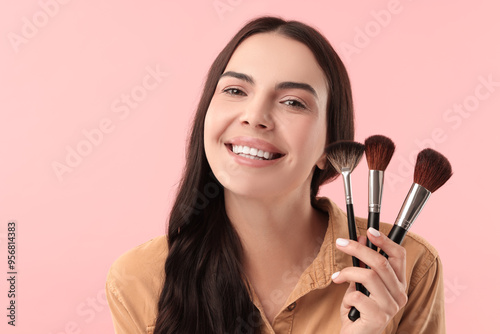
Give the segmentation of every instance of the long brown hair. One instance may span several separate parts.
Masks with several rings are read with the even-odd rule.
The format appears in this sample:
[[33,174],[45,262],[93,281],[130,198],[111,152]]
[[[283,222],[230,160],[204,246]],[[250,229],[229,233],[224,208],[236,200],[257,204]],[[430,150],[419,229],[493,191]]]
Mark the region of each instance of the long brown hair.
[[[324,73],[328,84],[327,119],[327,143],[354,138],[354,118],[350,83],[346,69],[329,42],[316,29],[297,21],[286,21],[278,17],[264,16],[248,22],[229,42],[217,57],[209,70],[190,133],[190,138],[186,152],[186,161],[180,185],[171,211],[167,232],[169,252],[165,264],[165,282],[159,300],[154,334],[183,334],[258,333],[263,322],[259,312],[251,300],[248,282],[241,263],[242,247],[240,240],[225,211],[223,187],[213,174],[206,157],[203,142],[205,117],[219,79],[237,46],[248,37],[257,33],[276,32],[305,44],[313,53]],[[333,180],[339,174],[327,163],[324,169],[315,168],[310,187],[311,204],[316,207],[316,197],[320,186]]]

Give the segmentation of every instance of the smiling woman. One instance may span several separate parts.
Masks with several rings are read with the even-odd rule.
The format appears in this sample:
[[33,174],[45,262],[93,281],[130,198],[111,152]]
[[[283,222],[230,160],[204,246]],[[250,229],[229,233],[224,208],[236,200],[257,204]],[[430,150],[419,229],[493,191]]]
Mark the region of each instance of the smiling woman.
[[[204,144],[208,161],[216,176],[221,172],[231,175],[231,184],[222,184],[225,190],[226,210],[233,224],[241,224],[245,217],[260,220],[265,227],[270,225],[270,219],[285,225],[289,217],[301,217],[306,222],[311,215],[311,204],[304,212],[303,200],[309,198],[309,189],[316,162],[322,170],[325,164],[323,153],[327,138],[326,106],[328,97],[326,79],[311,50],[304,44],[275,32],[268,32],[253,35],[244,40],[234,52],[219,80],[205,118]],[[250,153],[252,149],[281,154],[278,159],[266,161],[253,160],[243,156],[227,155],[226,143],[243,146]],[[295,211],[281,210],[284,188],[291,192],[294,200],[288,203],[300,204]],[[236,208],[240,218],[232,216],[231,208]],[[252,210],[252,216],[247,216],[242,210]],[[264,171],[253,167],[270,167]],[[267,217],[259,217],[261,211]],[[266,203],[264,208],[257,202]],[[256,223],[246,222],[254,227]],[[235,192],[241,196],[232,196]]]
[[[345,67],[327,40],[316,29],[297,21],[286,21],[277,17],[261,17],[247,23],[224,48],[211,66],[191,130],[185,170],[171,213],[166,236],[160,236],[131,250],[119,258],[110,269],[106,285],[108,301],[117,333],[295,333],[299,334],[350,333],[444,333],[443,289],[440,260],[435,250],[420,237],[409,233],[403,248],[385,237],[391,226],[381,223],[380,232],[366,233],[366,220],[357,219],[358,235],[364,235],[388,255],[388,260],[365,245],[365,236],[359,242],[344,240],[348,235],[346,215],[327,197],[317,197],[319,187],[339,176],[326,158],[325,149],[331,142],[354,139],[354,119],[350,84]],[[361,318],[353,323],[346,315],[353,305],[360,311]],[[372,268],[351,268],[350,256],[355,256]],[[362,283],[371,293],[370,298],[354,290],[354,282]],[[200,204],[198,194],[206,192],[208,186],[212,190]]]

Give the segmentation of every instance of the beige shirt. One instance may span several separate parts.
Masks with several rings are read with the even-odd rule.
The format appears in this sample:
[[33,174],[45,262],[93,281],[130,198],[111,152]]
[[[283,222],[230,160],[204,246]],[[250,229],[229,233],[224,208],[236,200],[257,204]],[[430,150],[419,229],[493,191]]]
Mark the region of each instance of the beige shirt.
[[[255,304],[260,311],[263,320],[262,333],[267,334],[275,333],[312,334],[331,334],[340,332],[340,308],[348,283],[336,284],[332,282],[331,275],[335,272],[352,265],[352,257],[335,248],[335,240],[340,237],[348,239],[347,215],[341,210],[328,197],[318,197],[319,205],[324,211],[329,213],[329,221],[324,240],[317,256],[303,271],[297,284],[272,322],[267,320],[261,303],[251,287],[251,293]],[[116,333],[153,333],[159,295],[163,287],[164,275],[164,265],[167,254],[167,241],[164,235],[155,238],[130,250],[118,258],[110,268],[106,283],[106,293]],[[407,285],[408,301],[405,307],[391,320],[384,333],[397,333],[402,334],[419,333],[445,334],[444,292],[442,264],[436,250],[422,238],[410,232],[406,236],[402,245],[407,249]],[[366,234],[366,219],[356,218],[358,236]],[[393,225],[381,223],[380,231],[387,235]]]

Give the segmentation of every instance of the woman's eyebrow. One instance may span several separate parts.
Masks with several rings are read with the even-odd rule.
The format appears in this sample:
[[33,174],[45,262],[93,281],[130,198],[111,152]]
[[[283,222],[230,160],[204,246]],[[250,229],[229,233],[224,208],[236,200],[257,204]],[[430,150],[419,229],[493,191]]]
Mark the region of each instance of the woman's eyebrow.
[[[295,82],[288,81],[284,82],[276,83],[275,90],[290,89],[301,89],[313,94],[316,99],[318,99],[318,96],[314,88],[310,84]],[[232,71],[228,71],[219,76],[219,81],[223,77],[228,76],[243,80],[247,82],[252,85],[256,84],[252,77],[246,74]]]

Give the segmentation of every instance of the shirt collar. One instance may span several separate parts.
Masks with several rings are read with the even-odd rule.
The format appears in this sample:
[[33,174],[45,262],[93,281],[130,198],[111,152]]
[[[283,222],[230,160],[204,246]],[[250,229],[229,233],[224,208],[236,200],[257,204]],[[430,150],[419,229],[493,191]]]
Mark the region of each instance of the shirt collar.
[[[308,268],[302,274],[295,288],[290,295],[286,305],[293,302],[299,298],[312,290],[324,288],[332,283],[331,276],[333,273],[339,271],[348,266],[352,266],[352,257],[337,249],[335,245],[335,239],[340,238],[349,239],[347,219],[346,213],[339,208],[332,200],[327,197],[317,197],[316,206],[321,210],[328,213],[329,217],[328,221],[328,225],[322,245],[316,257]],[[357,233],[359,236],[359,230],[357,227]]]
[[[339,208],[333,201],[327,197],[317,197],[315,206],[329,215],[327,228],[323,242],[317,255],[313,261],[304,271],[301,275],[297,284],[283,306],[286,307],[302,296],[313,290],[325,288],[332,283],[331,276],[333,273],[339,271],[348,266],[352,266],[352,257],[341,251],[335,247],[335,239],[340,238],[349,239],[347,219],[346,213]],[[261,308],[260,303],[252,287],[250,286],[251,293],[257,306]],[[357,231],[357,235],[361,235],[358,227],[356,227]]]
[[[329,272],[330,276],[335,272],[352,265],[352,257],[341,251],[335,247],[335,242],[337,238],[349,239],[349,231],[346,213],[339,208],[332,200],[326,197],[318,197],[317,200],[318,205],[321,209],[329,214],[328,227],[322,247],[318,256],[318,260],[321,260],[325,263],[329,263],[331,264],[330,268],[336,269],[334,272]],[[322,249],[328,245],[332,246],[330,255],[326,253],[322,254]],[[359,228],[356,224],[356,232],[359,237],[360,233]],[[331,280],[329,276],[329,281]]]

